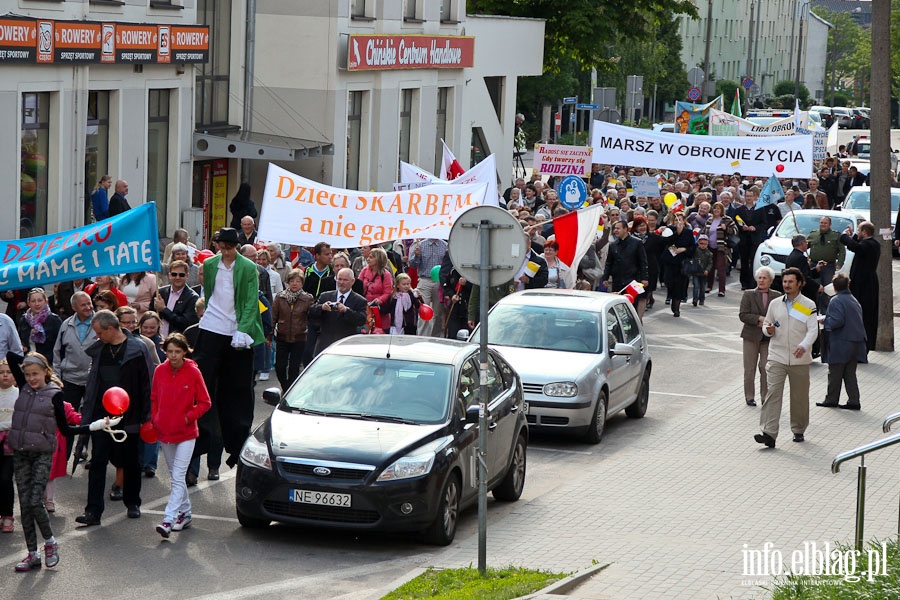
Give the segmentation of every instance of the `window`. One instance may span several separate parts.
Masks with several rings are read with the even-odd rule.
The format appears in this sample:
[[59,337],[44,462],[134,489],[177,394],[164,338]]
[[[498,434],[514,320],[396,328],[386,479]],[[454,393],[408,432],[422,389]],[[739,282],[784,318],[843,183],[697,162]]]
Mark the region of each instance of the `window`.
[[198,22],[210,26],[210,59],[208,63],[196,65],[195,70],[195,120],[197,128],[228,125],[229,119],[228,110],[229,106],[231,26],[232,0],[198,0]]
[[607,350],[610,351],[614,348],[617,343],[624,343],[624,338],[614,309],[610,308],[607,312],[606,316],[607,336]]
[[360,154],[362,131],[363,104],[366,92],[360,91],[350,91],[348,99],[347,148],[346,169],[346,188],[352,190],[359,190],[360,162]]
[[499,76],[492,77],[485,77],[484,82],[489,94],[498,119],[498,120],[502,122],[502,108],[505,77]]
[[465,418],[466,409],[470,406],[477,404],[479,382],[478,371],[473,360],[469,359],[462,365],[456,402],[461,418]]
[[369,10],[369,3],[375,0],[351,0],[351,19],[368,19],[372,16]]
[[484,160],[490,153],[490,149],[483,131],[482,127],[473,127],[472,130],[471,139],[470,164],[473,166]]
[[400,104],[399,160],[406,162],[410,162],[411,135],[412,123],[413,94],[414,90],[411,89],[401,89]]
[[86,139],[85,150],[85,209],[84,222],[89,224],[92,220],[92,214],[91,193],[96,187],[101,177],[108,174],[109,148],[109,107],[110,91],[90,91],[88,98]]
[[169,127],[170,90],[150,90],[148,97],[148,139],[147,162],[147,201],[156,202],[157,221],[159,236],[165,238],[167,229],[166,224],[167,211]]
[[515,380],[515,376],[511,367],[501,358],[494,355],[490,355],[490,360],[496,367],[503,379],[503,387],[506,389],[512,388]]
[[447,134],[447,116],[450,92],[451,88],[447,87],[438,88],[436,116],[436,134],[435,163],[434,172],[439,174],[442,164],[442,159],[443,153],[442,140],[446,140]]
[[615,307],[624,336],[624,338],[627,343],[631,343],[640,337],[640,332],[639,327],[636,320],[624,303],[618,303]]
[[403,21],[416,21],[420,19],[418,15],[418,0],[405,0],[404,13]]
[[442,23],[458,23],[453,5],[456,0],[441,0],[441,14],[440,19]]
[[487,380],[490,400],[493,401],[500,397],[505,392],[504,382],[500,373],[497,368],[495,362],[489,359],[487,373]]
[[30,237],[47,234],[48,190],[48,179],[50,112],[50,93],[22,93],[22,124],[20,144],[21,154],[20,191],[20,237]]

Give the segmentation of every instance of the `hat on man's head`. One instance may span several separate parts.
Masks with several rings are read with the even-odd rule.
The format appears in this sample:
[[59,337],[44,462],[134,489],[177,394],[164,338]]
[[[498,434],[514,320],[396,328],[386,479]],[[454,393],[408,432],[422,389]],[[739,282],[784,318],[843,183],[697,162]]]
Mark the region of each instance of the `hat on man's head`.
[[237,244],[239,243],[239,239],[237,231],[233,228],[225,227],[220,229],[216,235],[216,242],[221,243],[228,243]]
[[699,240],[697,241],[706,240],[708,241],[709,239],[708,235],[704,234],[700,234],[697,239]]

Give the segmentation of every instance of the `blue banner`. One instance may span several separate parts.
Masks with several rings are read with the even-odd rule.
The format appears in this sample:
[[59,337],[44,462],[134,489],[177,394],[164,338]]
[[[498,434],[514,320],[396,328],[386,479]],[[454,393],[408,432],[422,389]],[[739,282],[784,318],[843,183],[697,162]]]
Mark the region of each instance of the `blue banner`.
[[155,203],[150,202],[108,219],[79,228],[45,236],[0,242],[0,291],[31,288],[61,282],[97,276],[160,270],[160,256]]

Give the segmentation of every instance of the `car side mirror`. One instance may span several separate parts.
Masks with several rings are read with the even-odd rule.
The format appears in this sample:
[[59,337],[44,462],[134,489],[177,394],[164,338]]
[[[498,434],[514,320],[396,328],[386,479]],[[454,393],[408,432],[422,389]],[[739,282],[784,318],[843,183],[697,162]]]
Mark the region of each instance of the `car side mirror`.
[[480,415],[479,410],[479,404],[473,404],[466,409],[465,418],[465,423],[478,423]]
[[622,343],[616,343],[612,350],[612,354],[618,356],[632,356],[634,353],[634,347],[628,344]]
[[464,329],[459,329],[456,335],[456,339],[459,341],[468,341],[470,333],[468,330]]
[[278,388],[267,388],[269,389],[264,390],[263,395],[263,401],[267,404],[273,406],[277,406],[280,402],[282,397],[281,392]]

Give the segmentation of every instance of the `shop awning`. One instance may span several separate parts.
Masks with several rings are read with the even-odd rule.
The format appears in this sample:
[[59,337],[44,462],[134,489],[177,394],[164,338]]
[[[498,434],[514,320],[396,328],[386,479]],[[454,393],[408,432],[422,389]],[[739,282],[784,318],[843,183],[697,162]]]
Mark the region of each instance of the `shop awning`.
[[258,159],[272,161],[290,161],[310,158],[326,155],[333,155],[334,147],[332,143],[320,141],[302,139],[249,131],[235,131],[207,133],[195,131],[193,135],[193,158],[227,158]]

